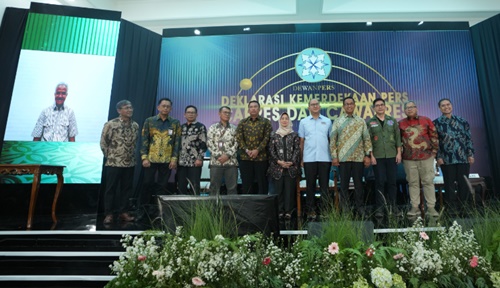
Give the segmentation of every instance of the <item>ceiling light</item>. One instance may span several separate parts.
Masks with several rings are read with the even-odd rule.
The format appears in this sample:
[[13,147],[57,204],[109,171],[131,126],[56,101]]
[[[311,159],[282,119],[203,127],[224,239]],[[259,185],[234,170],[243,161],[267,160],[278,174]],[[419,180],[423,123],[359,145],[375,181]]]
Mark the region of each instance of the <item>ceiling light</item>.
[[424,22],[425,21],[420,21],[418,24],[419,26],[423,24]]
[[194,32],[195,35],[200,35],[201,33],[201,31],[197,29],[195,29]]
[[372,22],[366,22],[366,26],[372,26]]
[[249,31],[252,29],[250,27],[247,27],[243,28],[243,31]]

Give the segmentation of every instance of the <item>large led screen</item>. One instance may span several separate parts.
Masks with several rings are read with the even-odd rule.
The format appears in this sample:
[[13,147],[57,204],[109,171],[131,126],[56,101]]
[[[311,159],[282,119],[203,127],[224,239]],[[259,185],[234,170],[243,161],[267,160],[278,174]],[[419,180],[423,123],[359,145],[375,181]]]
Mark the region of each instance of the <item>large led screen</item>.
[[[65,165],[64,173],[65,183],[100,183],[103,157],[99,144],[103,124],[107,121],[120,21],[38,13],[34,13],[30,11],[24,35],[7,123],[0,163]],[[32,175],[19,176],[3,175],[0,179],[1,183],[23,183],[32,181]],[[56,183],[56,176],[44,176],[41,183]]]
[[218,121],[218,108],[225,104],[233,109],[231,123],[236,124],[247,115],[247,103],[254,98],[261,103],[261,115],[271,120],[276,130],[280,112],[287,111],[294,124],[294,129],[298,130],[298,121],[308,115],[307,104],[312,97],[321,100],[322,114],[333,120],[342,112],[342,100],[350,95],[355,98],[357,105],[355,113],[365,119],[372,117],[371,101],[376,98],[383,98],[387,101],[389,114],[399,119],[404,118],[403,103],[409,100],[416,101],[419,113],[432,119],[439,117],[438,100],[445,97],[450,98],[454,106],[454,114],[464,117],[469,121],[476,151],[476,164],[471,167],[471,171],[486,176],[490,175],[484,126],[471,40],[469,31],[396,31],[380,32],[349,32],[208,36],[169,38],[163,38],[158,97],[170,97],[174,102],[172,116],[184,122],[184,107],[194,103],[198,108],[198,120],[208,126]]

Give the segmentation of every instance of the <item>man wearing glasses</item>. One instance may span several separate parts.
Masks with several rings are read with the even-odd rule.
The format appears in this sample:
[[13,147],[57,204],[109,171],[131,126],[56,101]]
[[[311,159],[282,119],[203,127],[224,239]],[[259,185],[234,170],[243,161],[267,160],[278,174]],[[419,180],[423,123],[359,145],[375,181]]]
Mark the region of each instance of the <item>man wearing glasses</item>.
[[42,111],[32,133],[33,141],[43,141],[66,142],[75,142],[75,138],[78,133],[77,125],[74,111],[66,105],[64,105],[68,92],[68,84],[62,82],[57,84],[54,95],[55,99],[55,103]]
[[387,109],[384,99],[378,98],[373,101],[373,108],[375,112],[375,116],[368,120],[367,124],[373,149],[370,156],[372,166],[374,171],[376,191],[375,194],[377,212],[376,210],[375,217],[383,217],[384,205],[388,205],[387,211],[391,214],[398,216],[402,215],[396,205],[397,179],[397,166],[401,161],[401,145],[402,147],[401,136],[397,120],[386,114]]
[[331,131],[332,121],[328,118],[320,114],[321,107],[318,99],[311,99],[308,104],[310,113],[308,117],[300,120],[298,133],[300,138],[300,147],[302,156],[301,165],[304,169],[304,173],[306,178],[306,194],[307,216],[308,220],[316,220],[315,204],[316,182],[318,178],[322,198],[330,199],[328,193],[329,177],[331,166],[331,157],[329,151],[329,135]]
[[424,195],[427,206],[427,211],[430,216],[438,218],[439,214],[435,209],[435,189],[433,181],[435,176],[434,163],[434,159],[438,150],[438,138],[435,126],[431,120],[427,117],[418,115],[418,111],[415,102],[409,101],[404,104],[404,110],[407,118],[401,120],[399,123],[403,145],[403,150],[402,157],[407,180],[409,187],[410,200],[412,208],[407,213],[408,216],[415,216],[420,214],[419,203],[420,205],[420,181],[423,187]]
[[224,180],[228,195],[237,195],[238,164],[237,155],[238,144],[236,138],[236,126],[229,123],[231,115],[231,109],[227,106],[223,106],[219,108],[220,122],[211,125],[207,133],[207,146],[211,153],[209,166],[210,170],[210,190],[212,195],[219,195],[223,178]]
[[132,191],[134,172],[134,167],[136,163],[135,156],[136,145],[139,129],[139,125],[131,119],[133,112],[133,108],[131,102],[127,100],[117,102],[116,107],[119,117],[106,122],[101,135],[100,146],[106,160],[105,164],[106,168],[106,183],[104,195],[104,201],[105,215],[104,224],[111,224],[114,220],[114,214],[118,214],[119,219],[126,222],[133,221],[134,217],[130,216],[127,211],[129,198],[132,196]]
[[370,154],[372,150],[372,145],[366,123],[362,118],[354,114],[355,106],[355,100],[351,97],[346,97],[343,101],[344,114],[337,118],[333,124],[330,136],[330,149],[332,160],[332,165],[339,166],[341,189],[340,195],[342,208],[344,212],[349,211],[348,194],[350,179],[352,177],[355,190],[354,194],[356,210],[360,217],[364,217],[365,211],[363,187],[362,180],[364,167],[369,167],[370,163]]
[[196,121],[197,117],[197,108],[192,105],[188,105],[185,109],[185,113],[184,115],[187,122],[181,125],[181,146],[179,156],[179,166],[177,171],[178,189],[180,194],[188,194],[188,181],[195,196],[200,194],[200,181],[204,157],[207,147],[207,133],[205,125]]

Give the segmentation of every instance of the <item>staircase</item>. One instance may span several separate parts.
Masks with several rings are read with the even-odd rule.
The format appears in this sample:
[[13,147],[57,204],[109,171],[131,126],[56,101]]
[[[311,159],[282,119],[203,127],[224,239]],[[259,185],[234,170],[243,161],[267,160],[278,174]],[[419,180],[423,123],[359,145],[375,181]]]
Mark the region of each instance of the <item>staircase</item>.
[[117,259],[124,250],[120,241],[123,234],[137,235],[142,231],[0,231],[0,287],[102,287],[114,277],[110,273],[110,265]]

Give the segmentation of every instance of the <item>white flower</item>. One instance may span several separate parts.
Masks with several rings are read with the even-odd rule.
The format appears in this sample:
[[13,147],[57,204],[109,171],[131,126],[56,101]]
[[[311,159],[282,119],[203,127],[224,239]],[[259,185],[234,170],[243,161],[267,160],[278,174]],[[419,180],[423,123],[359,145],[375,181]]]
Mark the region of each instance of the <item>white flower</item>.
[[160,270],[156,270],[152,272],[152,275],[156,277],[158,279],[160,279],[165,276],[165,272]]
[[226,239],[221,235],[217,235],[213,238],[217,241],[222,241]]
[[383,288],[389,288],[393,285],[392,278],[391,272],[384,268],[378,267],[372,270],[370,274],[371,274],[371,278],[372,282],[376,287]]

